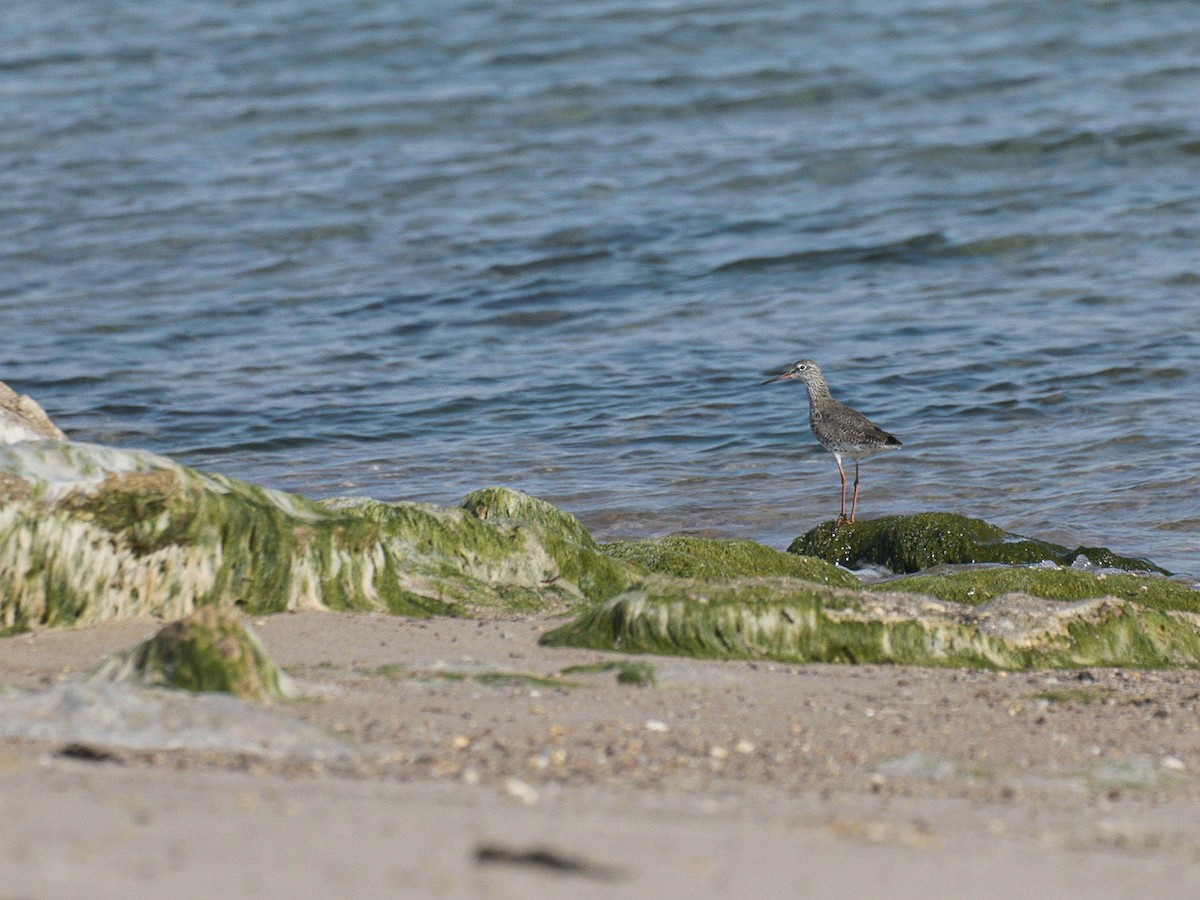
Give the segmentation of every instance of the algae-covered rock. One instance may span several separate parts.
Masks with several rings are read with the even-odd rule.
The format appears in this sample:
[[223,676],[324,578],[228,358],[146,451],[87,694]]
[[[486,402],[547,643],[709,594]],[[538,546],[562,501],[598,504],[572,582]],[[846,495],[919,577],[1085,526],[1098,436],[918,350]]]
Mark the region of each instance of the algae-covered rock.
[[[318,502],[215,475],[203,474],[154,454],[73,443],[33,442],[0,447],[0,629],[80,623],[138,615],[178,618],[203,605],[238,605],[255,614],[302,607],[379,610],[412,615],[494,613],[528,610],[560,610],[611,596],[639,577],[636,568],[606,556],[543,521],[478,516],[465,509],[411,503],[385,504],[366,500]],[[511,510],[537,507],[537,501],[502,490]]]
[[714,658],[770,659],[787,662],[876,663],[1016,669],[1098,666],[1156,667],[1200,664],[1200,617],[1189,613],[1153,610],[1112,596],[1066,603],[1012,593],[975,607],[916,594],[845,591],[784,578],[716,582],[655,578],[619,595],[542,637],[543,644]]
[[[506,488],[490,488],[468,496],[487,494],[498,500],[514,516],[484,515],[466,507],[444,508],[422,503],[389,503],[346,497],[321,503],[320,507],[376,523],[387,536],[387,546],[396,553],[405,588],[423,596],[435,596],[454,605],[445,610],[497,608],[513,611],[540,611],[608,598],[636,580],[642,574],[634,567],[603,555],[575,518],[532,496]],[[587,544],[574,539],[581,530]],[[521,512],[534,517],[518,518]]]
[[96,680],[137,683],[149,687],[165,687],[198,692],[222,692],[261,702],[287,698],[292,692],[289,679],[273,662],[258,637],[243,623],[240,615],[230,610],[208,606],[167,625],[151,638],[133,648],[111,656],[93,676]]
[[1200,613],[1200,592],[1178,582],[1161,577],[1104,572],[1099,573],[1069,568],[1034,568],[990,566],[983,568],[946,573],[909,575],[875,585],[874,589],[921,593],[960,603],[980,604],[1001,595],[1016,592],[1053,600],[1075,600],[1108,596],[1117,597],[1159,610],[1178,610]]
[[1081,556],[1096,565],[1127,570],[1169,573],[1146,560],[1119,556],[1104,548],[1081,547],[1071,550],[1061,545],[1011,534],[985,521],[949,513],[922,513],[913,515],[891,516],[855,523],[826,522],[794,540],[787,551],[817,557],[851,568],[873,565],[882,566],[896,573],[911,573],[942,564],[983,563],[1027,564],[1048,561],[1068,566]]
[[576,517],[554,506],[548,502],[520,491],[502,487],[488,487],[471,492],[462,500],[461,507],[480,519],[509,519],[537,523],[585,547],[594,549],[596,545],[589,532]]
[[675,535],[660,538],[604,544],[601,549],[608,555],[639,565],[652,572],[679,577],[720,579],[761,576],[788,576],[822,584],[841,587],[859,587],[859,580],[852,575],[823,560],[781,552],[753,541],[736,539],[710,539],[690,536]]
[[610,597],[643,574],[636,566],[620,560],[615,560],[600,551],[591,535],[577,518],[545,501],[520,491],[502,487],[490,487],[470,492],[460,506],[478,519],[499,528],[536,528],[547,550],[555,556],[564,577],[579,584],[588,598],[594,600]]

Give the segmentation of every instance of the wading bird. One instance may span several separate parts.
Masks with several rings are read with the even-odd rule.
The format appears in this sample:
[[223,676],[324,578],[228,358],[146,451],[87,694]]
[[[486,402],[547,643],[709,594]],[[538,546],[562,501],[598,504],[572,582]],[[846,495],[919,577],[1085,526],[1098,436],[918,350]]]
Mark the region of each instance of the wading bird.
[[[836,524],[855,523],[859,484],[859,464],[862,459],[880,452],[897,449],[903,445],[899,439],[875,425],[863,414],[835,400],[831,395],[825,378],[817,363],[809,359],[802,359],[791,366],[787,371],[767,380],[763,384],[787,380],[800,381],[808,392],[810,427],[818,442],[834,456],[841,480],[841,508]],[[843,456],[855,460],[855,473],[850,517],[846,518],[846,475],[842,465]]]

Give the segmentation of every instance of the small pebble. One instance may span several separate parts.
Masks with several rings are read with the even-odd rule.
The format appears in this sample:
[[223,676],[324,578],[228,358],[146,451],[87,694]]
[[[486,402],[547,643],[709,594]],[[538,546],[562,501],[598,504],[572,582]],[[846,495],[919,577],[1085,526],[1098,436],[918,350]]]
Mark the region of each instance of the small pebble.
[[508,794],[526,805],[535,805],[539,799],[539,795],[536,789],[527,783],[515,778],[509,778],[505,784],[505,790]]

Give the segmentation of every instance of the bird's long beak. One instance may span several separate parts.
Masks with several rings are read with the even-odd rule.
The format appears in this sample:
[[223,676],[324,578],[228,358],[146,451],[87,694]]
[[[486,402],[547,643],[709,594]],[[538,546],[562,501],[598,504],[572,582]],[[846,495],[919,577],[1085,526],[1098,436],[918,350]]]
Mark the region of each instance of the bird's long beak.
[[790,371],[782,373],[763,382],[762,383],[763,385],[789,379]]

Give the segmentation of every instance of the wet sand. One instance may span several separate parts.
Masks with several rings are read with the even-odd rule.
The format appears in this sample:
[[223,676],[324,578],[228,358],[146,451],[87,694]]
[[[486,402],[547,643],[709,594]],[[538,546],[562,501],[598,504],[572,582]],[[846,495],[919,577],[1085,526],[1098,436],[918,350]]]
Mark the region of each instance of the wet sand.
[[[248,752],[131,746],[119,740],[3,740],[0,753],[0,897],[255,896],[408,896],[525,897],[538,890],[559,897],[680,896],[1075,897],[1196,897],[1200,883],[1200,673],[1102,670],[1013,674],[895,667],[808,666],[627,656],[536,645],[553,620],[475,621],[300,612],[252,620],[273,655],[298,681],[306,696],[270,713],[337,736],[341,753],[266,757]],[[161,623],[142,621],[0,638],[0,685],[46,690],[77,679],[105,655],[152,634]],[[624,684],[598,665],[634,661],[653,666],[654,685]]]

